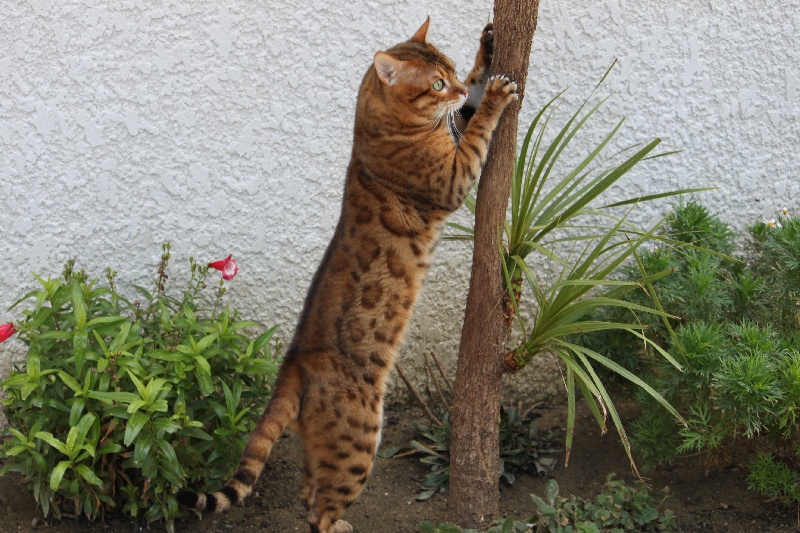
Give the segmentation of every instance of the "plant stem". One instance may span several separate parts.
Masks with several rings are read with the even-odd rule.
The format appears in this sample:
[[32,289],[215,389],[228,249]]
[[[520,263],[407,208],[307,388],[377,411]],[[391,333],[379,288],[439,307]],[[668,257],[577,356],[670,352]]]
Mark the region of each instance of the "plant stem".
[[410,382],[402,368],[399,364],[394,364],[398,374],[409,390],[414,397],[424,409],[426,415],[431,422],[439,427],[443,426],[442,422],[434,415],[427,404]]
[[435,352],[431,351],[430,354],[435,363],[444,382],[452,395],[453,393],[453,387],[451,382],[448,378],[445,372],[442,364],[440,360]]
[[426,368],[433,381],[435,388],[440,399],[443,407],[448,413],[451,413],[451,407],[449,403],[445,398],[439,383],[438,379],[434,373],[433,369],[428,358],[428,354],[424,354]]

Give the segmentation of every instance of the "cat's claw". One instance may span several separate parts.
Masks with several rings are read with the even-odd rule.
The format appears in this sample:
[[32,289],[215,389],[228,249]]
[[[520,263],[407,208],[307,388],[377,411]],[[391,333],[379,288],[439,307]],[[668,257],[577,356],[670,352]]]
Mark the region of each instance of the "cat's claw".
[[509,104],[518,99],[517,90],[517,84],[505,75],[499,74],[501,75],[492,75],[487,82],[486,91],[486,95],[497,95],[504,103]]

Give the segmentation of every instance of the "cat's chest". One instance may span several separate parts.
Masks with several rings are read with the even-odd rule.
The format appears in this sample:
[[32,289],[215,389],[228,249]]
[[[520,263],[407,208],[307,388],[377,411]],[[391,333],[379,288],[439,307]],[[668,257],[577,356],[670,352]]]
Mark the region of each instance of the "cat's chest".
[[341,241],[337,247],[339,259],[336,263],[342,267],[339,273],[348,287],[342,296],[348,311],[378,315],[377,323],[384,321],[400,324],[410,316],[411,309],[423,285],[439,236],[444,217],[422,212],[401,203],[387,201],[382,203],[373,203],[370,216],[366,218],[364,204],[360,203],[350,211],[353,216],[345,216]]

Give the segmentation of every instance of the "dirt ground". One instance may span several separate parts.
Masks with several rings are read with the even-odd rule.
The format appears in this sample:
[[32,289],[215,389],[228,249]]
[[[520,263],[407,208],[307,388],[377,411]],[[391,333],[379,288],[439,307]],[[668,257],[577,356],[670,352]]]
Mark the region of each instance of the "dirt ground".
[[[670,496],[663,506],[674,511],[680,531],[741,533],[800,532],[797,511],[766,500],[746,487],[747,451],[732,455],[732,462],[707,474],[698,459],[681,459],[668,469],[648,473],[649,484],[657,490],[668,486]],[[278,442],[253,495],[241,506],[221,515],[209,515],[199,519],[190,515],[176,523],[176,533],[283,532],[308,532],[304,510],[296,496],[300,481],[300,458],[297,438],[289,435]],[[440,493],[427,502],[417,502],[415,496],[427,470],[415,457],[379,459],[362,497],[350,508],[346,516],[358,533],[415,533],[421,520],[429,520],[438,523],[446,517],[447,493]],[[562,494],[569,492],[585,498],[594,498],[611,472],[630,482],[634,479],[627,458],[616,434],[612,432],[602,436],[590,414],[579,412],[575,439],[569,467],[564,469],[562,460],[552,475],[558,481]],[[115,520],[105,524],[89,525],[73,521],[48,524],[40,519],[33,498],[13,475],[0,478],[0,532],[50,533],[105,532],[133,533],[143,531],[164,532],[163,524],[145,526],[131,521]],[[529,494],[543,495],[548,477],[519,477],[513,486],[503,485],[501,491],[501,512],[524,520],[536,511]],[[383,446],[400,446],[408,443],[415,433],[409,422],[417,417],[413,410],[394,410],[388,413],[383,435]],[[565,407],[537,409],[539,430],[551,430],[562,443]]]

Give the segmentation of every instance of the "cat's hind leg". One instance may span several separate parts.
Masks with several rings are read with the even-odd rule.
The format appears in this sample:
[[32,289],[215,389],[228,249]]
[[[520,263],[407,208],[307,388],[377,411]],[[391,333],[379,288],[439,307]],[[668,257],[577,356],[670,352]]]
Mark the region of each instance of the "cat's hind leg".
[[[330,524],[332,518],[324,516],[333,512],[333,507],[339,508],[329,502],[322,508],[317,503],[318,488],[320,484],[318,473],[321,469],[330,470],[331,462],[320,467],[319,454],[312,450],[306,450],[304,461],[304,473],[303,486],[300,493],[301,500],[308,512],[308,518],[310,525],[311,533],[353,533],[352,525],[343,520],[339,519]],[[344,508],[348,507],[353,500],[345,502]],[[344,510],[333,516],[341,516]],[[332,444],[325,447],[329,449],[333,447]]]
[[305,424],[303,428],[307,443],[307,466],[313,470],[308,478],[314,483],[306,492],[314,496],[308,500],[310,506],[308,518],[312,533],[352,533],[352,527],[340,518],[360,494],[371,471],[380,433],[381,414],[368,409],[347,409],[348,403],[345,399],[330,405],[330,412]]
[[351,416],[349,424],[346,420],[341,426],[324,437],[321,442],[310,451],[312,466],[316,468],[313,474],[314,486],[308,490],[314,496],[309,500],[310,505],[308,517],[312,532],[325,533],[352,533],[352,527],[340,518],[361,493],[372,468],[373,457],[377,443],[377,432],[358,432],[353,430],[354,420]]
[[316,494],[317,481],[316,478],[316,464],[313,453],[306,447],[304,453],[303,482],[299,496],[306,510],[310,511],[313,505]]

